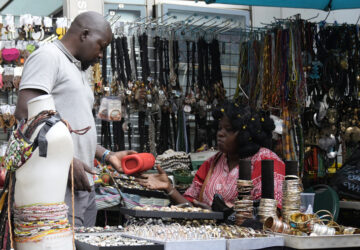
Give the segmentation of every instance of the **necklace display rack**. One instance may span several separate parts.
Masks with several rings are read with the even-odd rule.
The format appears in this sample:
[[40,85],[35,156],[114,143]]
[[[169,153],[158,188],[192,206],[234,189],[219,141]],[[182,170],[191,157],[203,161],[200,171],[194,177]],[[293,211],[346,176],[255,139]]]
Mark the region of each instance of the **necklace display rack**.
[[[184,20],[171,23],[160,23],[157,19],[142,23],[118,23],[114,25],[114,38],[116,42],[112,43],[109,50],[111,68],[106,65],[108,60],[103,60],[102,87],[95,90],[99,100],[103,96],[108,94],[123,96],[124,115],[121,124],[109,124],[113,129],[113,135],[105,134],[110,130],[103,121],[101,141],[112,148],[130,148],[155,154],[160,154],[171,148],[177,150],[187,152],[200,148],[203,144],[214,145],[215,137],[213,121],[210,119],[212,107],[221,102],[225,99],[225,91],[223,86],[220,59],[220,44],[217,37],[238,27],[238,23],[229,19],[224,18],[212,25],[205,25],[208,18],[192,16]],[[186,76],[186,83],[182,82],[180,75]],[[166,19],[176,19],[176,16],[169,15]],[[108,136],[113,137],[115,141],[105,140]],[[194,141],[190,140],[192,134],[196,134]],[[128,131],[119,133],[120,128]],[[108,91],[104,92],[105,87],[109,87]]]

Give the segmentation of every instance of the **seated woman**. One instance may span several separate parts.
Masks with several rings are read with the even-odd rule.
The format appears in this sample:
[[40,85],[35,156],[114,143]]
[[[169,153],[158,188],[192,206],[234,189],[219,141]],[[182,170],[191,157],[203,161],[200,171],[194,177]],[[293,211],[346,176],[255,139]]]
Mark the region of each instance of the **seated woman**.
[[216,193],[221,195],[228,206],[232,207],[237,196],[238,163],[240,159],[246,159],[251,161],[252,171],[252,177],[254,188],[251,194],[254,200],[261,198],[261,160],[274,160],[274,192],[275,198],[278,202],[278,207],[281,208],[282,196],[282,183],[284,179],[285,171],[285,166],[282,160],[273,152],[269,149],[271,146],[272,132],[275,127],[273,121],[268,114],[253,111],[248,107],[241,107],[235,103],[230,102],[226,102],[223,106],[213,112],[214,119],[219,122],[217,137],[217,145],[220,152],[203,163],[198,170],[192,183],[183,196],[172,186],[165,172],[157,165],[159,174],[143,174],[139,180],[139,183],[151,189],[161,189],[167,191],[170,197],[177,203],[191,202],[195,205],[205,207],[212,205],[213,198]]

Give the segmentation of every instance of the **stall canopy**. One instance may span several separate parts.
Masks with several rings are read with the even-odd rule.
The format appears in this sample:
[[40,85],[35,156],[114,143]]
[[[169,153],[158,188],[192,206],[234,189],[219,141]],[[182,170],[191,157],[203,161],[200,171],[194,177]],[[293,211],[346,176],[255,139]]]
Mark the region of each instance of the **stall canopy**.
[[215,3],[230,4],[241,5],[260,6],[277,7],[300,8],[318,9],[327,11],[331,10],[344,9],[349,9],[360,8],[360,0],[204,0],[208,3]]

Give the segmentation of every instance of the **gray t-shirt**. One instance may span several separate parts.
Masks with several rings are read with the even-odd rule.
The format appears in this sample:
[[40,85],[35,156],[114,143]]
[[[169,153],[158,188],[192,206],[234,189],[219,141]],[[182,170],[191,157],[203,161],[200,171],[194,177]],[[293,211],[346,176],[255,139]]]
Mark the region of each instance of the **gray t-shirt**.
[[[81,70],[81,62],[73,57],[60,41],[57,41],[43,46],[31,54],[31,56],[26,60],[19,89],[40,89],[53,96],[56,109],[60,114],[63,119],[67,120],[73,129],[81,129],[91,125],[91,129],[86,134],[82,135],[72,134],[75,154],[74,156],[82,161],[92,168],[94,160],[96,148],[96,129],[92,111],[94,100],[94,96],[86,76],[86,72]],[[91,185],[94,184],[92,177],[89,173],[88,178]]]

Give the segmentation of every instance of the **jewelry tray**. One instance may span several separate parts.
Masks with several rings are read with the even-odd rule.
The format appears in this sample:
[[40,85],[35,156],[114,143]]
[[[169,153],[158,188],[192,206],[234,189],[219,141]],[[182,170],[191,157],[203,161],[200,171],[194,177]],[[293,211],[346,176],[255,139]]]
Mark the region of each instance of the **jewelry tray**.
[[121,191],[122,192],[126,193],[139,195],[141,196],[150,197],[167,199],[169,198],[167,194],[164,192],[163,191],[147,190],[136,189],[124,187],[120,185],[118,185]]
[[[165,249],[163,244],[159,243],[155,243],[154,245],[144,245],[130,246],[132,245],[126,246],[97,246],[91,245],[81,241],[75,240],[76,250],[163,250]],[[112,234],[117,234],[122,237],[128,237],[121,234],[123,233],[116,232],[112,233],[107,232],[103,233],[78,233],[81,235],[104,235],[109,234],[114,235]],[[127,238],[131,238],[133,237],[129,237]]]
[[165,249],[182,250],[184,249],[189,250],[204,250],[202,249],[211,250],[227,250],[226,241],[226,239],[222,238],[217,239],[201,240],[159,240],[135,236],[124,233],[123,235],[130,238],[140,239],[144,239],[155,243],[163,244],[165,245]]
[[201,212],[183,212],[161,211],[150,211],[138,210],[120,207],[122,208],[119,208],[121,214],[137,217],[143,217],[164,218],[170,218],[191,219],[223,219],[224,216],[222,212],[211,212],[207,213]]
[[91,245],[86,243],[82,242],[76,240],[75,242],[77,250],[164,250],[164,245],[158,244],[152,245],[132,246],[113,246],[103,247]]
[[360,234],[348,235],[344,235],[322,236],[299,236],[280,234],[275,235],[284,236],[285,246],[298,249],[320,249],[341,248],[356,247],[360,246]]

